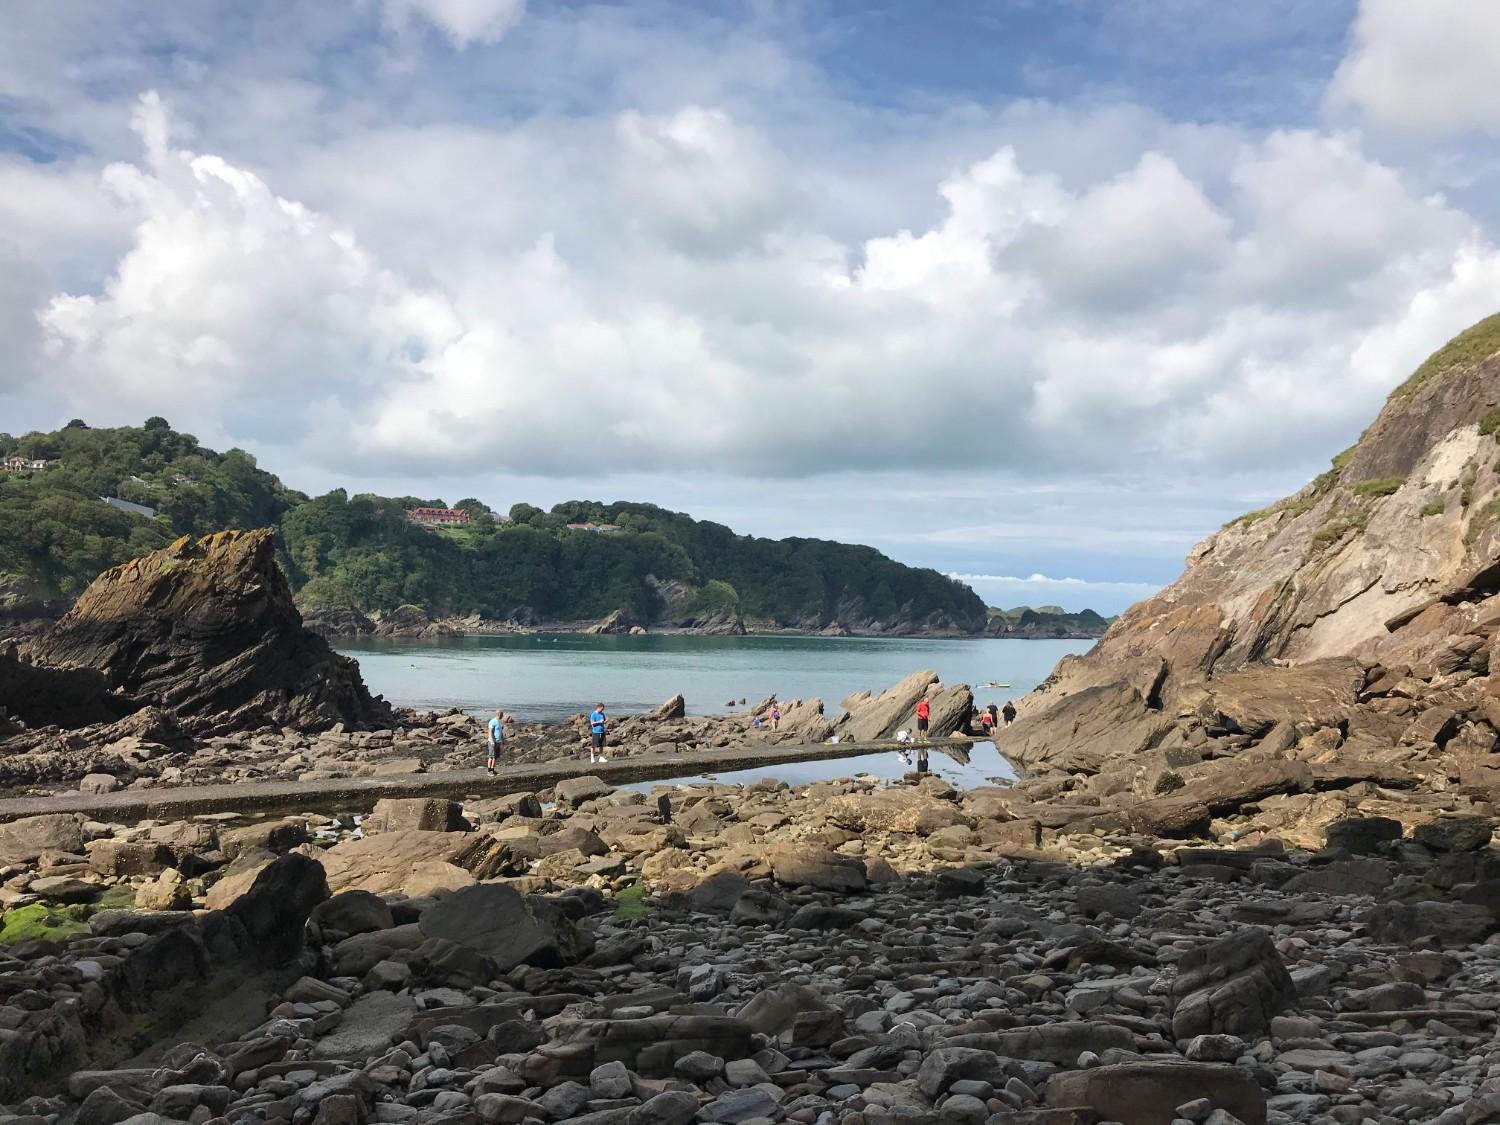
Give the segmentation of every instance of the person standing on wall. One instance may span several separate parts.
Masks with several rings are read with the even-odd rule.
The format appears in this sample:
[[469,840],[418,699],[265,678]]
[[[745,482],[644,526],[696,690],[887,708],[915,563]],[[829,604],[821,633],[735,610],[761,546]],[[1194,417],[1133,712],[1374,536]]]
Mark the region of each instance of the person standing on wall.
[[598,702],[589,717],[590,731],[590,762],[594,763],[606,760],[605,748],[606,744],[606,726],[607,722],[604,703]]
[[490,776],[494,776],[496,772],[496,764],[499,751],[505,740],[504,725],[505,716],[502,710],[496,709],[493,717],[488,721],[486,738],[488,750],[487,770]]
[[930,712],[930,705],[928,699],[924,696],[919,702],[916,707],[917,737],[918,741],[926,741],[928,737]]

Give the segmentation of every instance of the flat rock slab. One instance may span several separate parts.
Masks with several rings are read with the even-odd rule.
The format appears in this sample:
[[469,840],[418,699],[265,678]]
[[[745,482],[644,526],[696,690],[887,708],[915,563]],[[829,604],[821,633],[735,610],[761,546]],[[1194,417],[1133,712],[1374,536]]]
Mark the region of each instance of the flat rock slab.
[[316,1041],[311,1057],[323,1060],[351,1060],[360,1062],[383,1053],[390,1047],[392,1034],[402,1031],[417,1013],[417,1006],[411,997],[383,991],[370,993],[357,1000],[347,1009],[341,1022],[331,1033]]

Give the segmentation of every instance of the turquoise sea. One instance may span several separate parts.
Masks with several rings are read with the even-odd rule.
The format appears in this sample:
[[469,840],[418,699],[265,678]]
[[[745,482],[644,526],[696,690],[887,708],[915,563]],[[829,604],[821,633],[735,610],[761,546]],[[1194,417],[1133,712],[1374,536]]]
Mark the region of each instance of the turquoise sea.
[[[601,700],[617,715],[649,710],[680,691],[691,714],[709,714],[737,708],[741,699],[755,703],[774,692],[783,700],[819,697],[833,714],[843,698],[859,690],[879,691],[919,669],[932,668],[948,683],[969,683],[980,706],[1020,696],[1035,687],[1065,654],[1084,652],[1093,642],[998,639],[961,640],[841,638],[776,635],[733,637],[684,635],[599,636],[537,634],[472,637],[435,641],[339,641],[338,650],[357,659],[367,684],[394,704],[428,709],[458,707],[478,713],[500,707],[522,719],[555,720],[580,712]],[[994,681],[1010,687],[985,687]]]

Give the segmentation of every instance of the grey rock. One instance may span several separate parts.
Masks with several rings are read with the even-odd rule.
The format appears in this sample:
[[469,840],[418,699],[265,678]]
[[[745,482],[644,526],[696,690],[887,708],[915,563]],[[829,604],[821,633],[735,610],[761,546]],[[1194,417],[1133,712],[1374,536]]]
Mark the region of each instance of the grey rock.
[[1270,1020],[1294,1006],[1297,998],[1294,984],[1280,956],[1264,930],[1251,928],[1232,933],[1190,951],[1179,961],[1179,974],[1173,986],[1173,1035],[1181,1040],[1204,1034],[1217,1033],[1255,1037],[1269,1028]]

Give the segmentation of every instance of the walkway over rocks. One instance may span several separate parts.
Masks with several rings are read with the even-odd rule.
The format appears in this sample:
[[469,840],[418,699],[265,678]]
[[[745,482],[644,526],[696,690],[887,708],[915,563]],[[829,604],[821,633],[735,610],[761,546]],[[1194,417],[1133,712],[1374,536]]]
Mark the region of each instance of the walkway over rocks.
[[[737,747],[726,750],[678,754],[638,755],[591,764],[585,760],[569,759],[529,765],[501,765],[493,779],[482,769],[296,782],[241,782],[229,784],[133,789],[102,794],[74,793],[56,796],[0,799],[0,823],[47,813],[79,813],[102,820],[171,819],[216,812],[289,813],[320,806],[337,812],[369,811],[379,799],[405,797],[461,797],[472,794],[499,794],[547,788],[569,777],[594,775],[614,785],[753,769],[784,764],[841,759],[897,750],[895,741],[865,741],[765,747]],[[934,742],[933,751],[940,752],[941,742]]]

